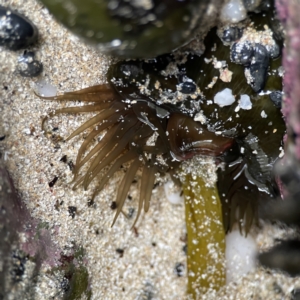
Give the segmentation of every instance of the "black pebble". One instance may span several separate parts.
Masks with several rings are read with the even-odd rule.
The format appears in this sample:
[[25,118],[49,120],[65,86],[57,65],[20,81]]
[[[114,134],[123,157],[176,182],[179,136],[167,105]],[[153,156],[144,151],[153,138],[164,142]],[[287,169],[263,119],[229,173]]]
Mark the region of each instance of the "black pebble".
[[136,78],[140,73],[144,73],[143,72],[142,68],[134,64],[130,64],[126,63],[128,64],[122,64],[120,67],[120,71],[126,76]]
[[13,263],[12,274],[14,282],[19,282],[21,281],[25,271],[25,265],[28,259],[28,257],[20,254],[21,253],[15,252],[14,252],[12,256],[13,258]]
[[184,274],[184,268],[185,268],[183,264],[181,263],[176,263],[175,266],[175,270],[174,270],[176,275],[179,277],[182,277]]
[[1,27],[0,36],[0,46],[4,46],[11,50],[17,50],[28,47],[30,45],[36,42],[38,37],[38,31],[36,27],[30,20],[18,13],[6,7],[0,6],[0,29]]
[[69,206],[68,209],[69,214],[74,220],[75,214],[76,216],[77,207],[73,206]]
[[272,101],[276,107],[281,108],[282,106],[282,92],[280,91],[273,91],[269,96]]
[[42,72],[43,68],[43,67],[42,63],[34,59],[34,52],[28,51],[24,51],[24,53],[23,55],[19,57],[18,62],[17,70],[18,70],[21,76],[26,77],[33,77],[37,76]]
[[89,199],[87,202],[88,207],[90,207],[94,205],[95,204],[93,199]]
[[110,208],[113,210],[115,210],[117,208],[117,204],[116,201],[112,201]]
[[55,184],[57,182],[58,178],[59,177],[55,176],[52,181],[51,180],[48,184],[51,189]]
[[65,293],[69,291],[70,287],[70,285],[69,280],[65,277],[64,276],[61,282],[60,281],[60,286],[61,288]]
[[191,94],[195,92],[197,88],[195,83],[191,80],[189,79],[185,81],[179,85],[180,87],[180,92],[184,94]]
[[257,93],[261,91],[264,87],[266,82],[269,63],[269,54],[267,50],[264,46],[260,44],[256,44],[255,46],[254,53],[254,57],[253,61],[250,65],[249,69],[252,79],[251,86],[253,90]]
[[67,163],[67,155],[64,155],[60,160],[61,162],[66,163]]
[[237,27],[230,27],[226,29],[223,32],[221,39],[225,42],[233,42],[241,38],[242,34],[243,34],[243,30],[241,28]]
[[123,257],[124,253],[124,249],[118,248],[117,247],[116,252],[121,256],[119,257]]
[[234,43],[231,48],[231,58],[232,62],[239,64],[241,64],[245,66],[249,66],[254,55],[254,50],[252,45],[250,44],[252,43],[245,42],[243,43]]

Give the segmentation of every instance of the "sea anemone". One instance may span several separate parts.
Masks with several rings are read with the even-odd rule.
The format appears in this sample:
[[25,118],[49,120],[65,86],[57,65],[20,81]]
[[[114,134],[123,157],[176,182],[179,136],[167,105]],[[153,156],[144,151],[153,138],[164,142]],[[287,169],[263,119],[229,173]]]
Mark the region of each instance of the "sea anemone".
[[[279,195],[276,181],[272,174],[273,165],[280,154],[285,126],[280,110],[265,93],[259,95],[244,76],[244,66],[227,60],[232,55],[230,47],[224,45],[217,35],[216,30],[212,30],[205,39],[206,50],[201,57],[189,54],[176,53],[165,55],[149,60],[125,60],[112,65],[108,73],[109,84],[99,85],[53,97],[42,97],[43,99],[68,101],[77,100],[90,103],[79,107],[68,107],[59,109],[52,113],[50,117],[59,113],[72,113],[97,112],[98,114],[76,129],[66,140],[69,140],[87,129],[91,129],[79,150],[74,169],[74,187],[81,185],[86,189],[97,176],[99,184],[93,194],[93,198],[99,193],[112,176],[117,171],[126,163],[131,163],[118,188],[114,224],[121,211],[131,184],[138,170],[142,168],[140,196],[135,225],[142,210],[148,211],[153,186],[157,174],[163,175],[168,172],[176,183],[180,183],[175,172],[182,160],[190,159],[195,155],[212,156],[219,167],[217,184],[222,206],[224,230],[229,231],[236,222],[248,232],[254,220],[258,221],[259,205]],[[272,92],[281,88],[281,79],[273,75],[264,80],[264,85]],[[219,103],[215,96],[221,93],[229,93],[230,103]],[[88,152],[92,141],[105,132],[104,137]],[[271,63],[274,70],[279,67],[280,59]],[[225,71],[227,75],[231,73],[232,80],[221,76]],[[90,162],[84,174],[80,176],[79,172]],[[242,99],[246,99],[246,106],[242,103]],[[103,174],[105,167],[110,168]],[[219,75],[221,79],[214,81]],[[221,63],[221,68],[215,67]]]
[[[103,84],[53,97],[40,97],[47,100],[55,100],[64,101],[77,100],[91,103],[78,107],[69,107],[58,109],[50,114],[50,117],[62,113],[72,113],[97,112],[97,114],[79,127],[65,140],[67,141],[90,128],[90,131],[79,149],[74,170],[74,188],[82,184],[85,190],[96,177],[100,176],[97,187],[93,194],[93,198],[100,192],[115,172],[119,170],[123,164],[130,163],[126,173],[121,181],[117,192],[116,203],[117,210],[112,224],[114,224],[122,209],[130,187],[138,170],[142,168],[140,195],[137,215],[133,226],[135,225],[143,207],[145,212],[149,210],[149,205],[156,174],[164,174],[168,171],[177,183],[178,181],[174,172],[178,166],[180,161],[190,158],[197,154],[208,155],[223,160],[222,154],[233,145],[234,141],[231,137],[218,136],[204,128],[200,123],[196,122],[190,117],[176,111],[178,109],[169,110],[163,106],[157,106],[150,100],[139,99],[129,100],[123,99],[110,84]],[[88,151],[89,147],[93,140],[103,133],[106,132],[104,136],[93,148]],[[89,161],[90,163],[84,175],[80,176],[79,172]],[[105,174],[101,171],[109,167]],[[43,128],[46,121],[46,117],[43,121]]]

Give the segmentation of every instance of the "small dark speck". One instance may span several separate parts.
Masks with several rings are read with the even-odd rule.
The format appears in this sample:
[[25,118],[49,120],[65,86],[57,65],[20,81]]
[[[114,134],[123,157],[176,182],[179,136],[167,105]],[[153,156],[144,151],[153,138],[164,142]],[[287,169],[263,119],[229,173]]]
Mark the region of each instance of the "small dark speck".
[[55,152],[59,150],[61,148],[59,144],[55,145],[54,148]]
[[152,246],[155,247],[156,247],[157,244],[154,242],[152,242]]
[[64,276],[61,282],[60,281],[60,286],[61,288],[65,293],[69,291],[70,287],[69,280],[65,277]]
[[77,210],[78,209],[74,206],[69,206],[68,209],[68,211],[71,217],[74,218]]
[[90,207],[94,205],[94,200],[92,199],[88,199],[87,203],[88,207]]
[[153,189],[154,189],[160,185],[160,184],[161,183],[157,182],[153,185]]
[[132,184],[138,183],[137,182],[137,180],[135,178],[132,182]]
[[283,291],[281,287],[277,282],[273,282],[273,289],[275,293],[279,294],[283,294]]
[[52,168],[54,166],[51,162],[50,165]]
[[66,163],[67,161],[67,155],[64,155],[60,160],[61,162]]
[[133,227],[132,229],[135,235],[135,237],[138,237],[139,235],[139,233],[136,227]]
[[51,189],[57,181],[59,179],[57,178],[59,177],[55,176],[52,181],[51,180],[48,184]]
[[125,292],[125,288],[123,287],[122,286],[122,291]]
[[175,273],[178,277],[182,277],[184,274],[184,268],[185,268],[183,264],[181,263],[177,263],[176,262],[175,267],[174,271]]
[[128,218],[132,218],[134,214],[135,210],[134,208],[129,208],[128,211],[127,216]]
[[8,87],[6,86],[4,86],[4,90],[8,90]]
[[70,170],[72,171],[74,169],[74,165],[72,161],[69,161],[68,164]]
[[96,236],[97,235],[99,235],[99,230],[97,228],[95,231]]
[[128,195],[128,199],[131,200],[132,200],[132,196],[130,195]]
[[113,210],[115,210],[117,207],[116,201],[113,201],[111,204],[110,208]]
[[187,244],[182,247],[183,252],[187,255],[187,246],[188,248]]
[[3,141],[4,140],[6,136],[4,135],[2,136],[0,136],[0,141]]
[[59,127],[53,127],[52,131],[58,131]]
[[55,209],[59,211],[59,208],[60,204],[58,200],[57,199],[54,205]]
[[118,248],[117,247],[116,251],[120,256],[120,258],[123,257],[124,253],[124,249]]
[[181,92],[184,94],[191,94],[195,92],[197,88],[197,87],[194,82],[189,80],[190,81],[186,81],[180,84]]

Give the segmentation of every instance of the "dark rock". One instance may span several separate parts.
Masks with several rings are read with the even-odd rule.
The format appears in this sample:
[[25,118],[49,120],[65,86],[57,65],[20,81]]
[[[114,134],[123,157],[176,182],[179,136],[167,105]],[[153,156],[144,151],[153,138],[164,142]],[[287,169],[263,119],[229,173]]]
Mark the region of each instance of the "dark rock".
[[136,65],[132,64],[124,64],[120,66],[120,70],[125,76],[129,76],[134,78],[138,77],[140,73],[144,73],[143,72],[142,68]]
[[247,11],[254,11],[260,4],[261,0],[243,0],[243,3]]
[[221,38],[224,42],[233,42],[237,40],[242,37],[243,32],[242,28],[236,27],[232,27],[230,26],[224,30],[222,35]]
[[179,277],[182,277],[184,274],[184,270],[185,268],[183,264],[181,263],[176,263],[175,266],[175,270],[174,270],[176,275]]
[[195,92],[197,88],[196,84],[190,79],[185,77],[183,78],[183,82],[179,84],[180,92],[184,94],[191,94]]
[[117,248],[116,251],[120,256],[120,258],[122,258],[124,254],[124,249],[120,248]]
[[21,76],[26,77],[33,77],[37,76],[42,72],[43,68],[43,67],[42,63],[34,59],[35,54],[33,53],[35,52],[28,51],[24,51],[24,54],[18,58],[18,64],[17,68]]
[[293,289],[291,293],[291,300],[300,300],[300,288],[295,288],[297,289]]
[[196,87],[195,83],[188,81],[184,82],[181,86],[181,92],[185,94],[191,94],[195,92],[196,91]]
[[75,216],[77,211],[77,207],[73,206],[69,206],[68,209],[69,215],[74,219]]
[[268,50],[269,52],[270,57],[272,58],[276,58],[281,54],[281,50],[277,43],[275,43],[274,46],[273,46]]
[[13,281],[16,282],[20,282],[22,279],[23,274],[24,276],[25,270],[25,266],[28,259],[28,256],[26,256],[22,253],[18,251],[14,251],[13,256],[12,254],[13,260],[13,267],[11,273],[13,277]]
[[249,70],[251,77],[251,82],[250,84],[253,90],[258,93],[259,92],[264,88],[266,82],[269,63],[269,54],[267,50],[264,46],[260,44],[256,44],[255,47],[254,52],[254,56],[250,65]]
[[258,259],[261,264],[266,267],[277,269],[279,269],[286,272],[292,276],[296,276],[300,274],[300,240],[289,240],[285,241],[269,250],[268,252],[262,253],[258,255]]
[[116,201],[112,201],[110,208],[113,210],[115,210],[117,208],[117,204]]
[[51,189],[55,184],[57,182],[58,178],[59,177],[55,176],[52,181],[51,180],[48,184]]
[[232,62],[239,64],[241,64],[245,66],[249,66],[254,55],[254,50],[252,44],[248,42],[244,42],[242,43],[234,43],[231,48],[231,58]]
[[282,106],[282,92],[280,91],[273,91],[269,96],[272,101],[276,107],[281,108]]
[[17,50],[28,47],[30,45],[36,42],[38,37],[38,31],[36,27],[30,20],[18,13],[6,7],[0,6],[0,46],[4,46],[11,50]]

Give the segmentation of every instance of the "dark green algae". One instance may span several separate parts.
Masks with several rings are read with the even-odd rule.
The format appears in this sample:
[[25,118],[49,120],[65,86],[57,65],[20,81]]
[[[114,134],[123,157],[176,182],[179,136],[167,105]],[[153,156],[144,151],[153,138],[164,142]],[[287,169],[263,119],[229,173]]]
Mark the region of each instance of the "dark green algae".
[[[173,54],[163,55],[151,60],[130,60],[118,62],[109,70],[109,78],[120,95],[125,99],[143,99],[154,102],[169,111],[182,113],[189,117],[194,117],[199,110],[206,118],[206,123],[203,127],[222,136],[234,138],[235,142],[231,150],[225,154],[226,165],[218,170],[218,187],[223,209],[223,219],[225,230],[230,230],[237,220],[241,228],[245,227],[247,233],[253,220],[258,220],[259,205],[279,195],[278,187],[272,173],[273,165],[278,158],[283,144],[282,140],[286,129],[281,111],[273,104],[268,94],[256,94],[246,80],[244,73],[244,66],[230,62],[230,47],[224,45],[216,34],[216,29],[212,29],[208,34],[204,41],[206,49],[202,56],[191,55],[178,52]],[[264,91],[282,91],[282,80],[277,71],[281,64],[281,58],[270,59],[269,74],[266,81]],[[228,69],[233,72],[231,82],[223,82],[219,78],[212,88],[207,88],[213,77],[221,75],[219,70],[214,68],[211,63],[206,63],[207,59],[215,58],[219,61],[226,61]],[[214,94],[226,88],[230,88],[236,97],[236,101],[230,106],[221,107],[213,102]],[[243,94],[249,95],[252,103],[252,110],[237,109],[239,96]],[[180,92],[181,83],[187,79],[199,88],[193,94],[184,94]],[[262,117],[263,111],[267,117]],[[179,101],[182,96],[184,101]],[[173,73],[167,71],[173,69]]]
[[69,29],[81,37],[88,43],[95,45],[105,52],[122,57],[154,57],[163,53],[167,53],[188,42],[194,37],[196,30],[198,31],[209,5],[207,1],[200,0],[186,1],[161,0],[147,1],[134,1],[88,0],[71,0],[65,3],[65,1],[41,0],[55,17]]

